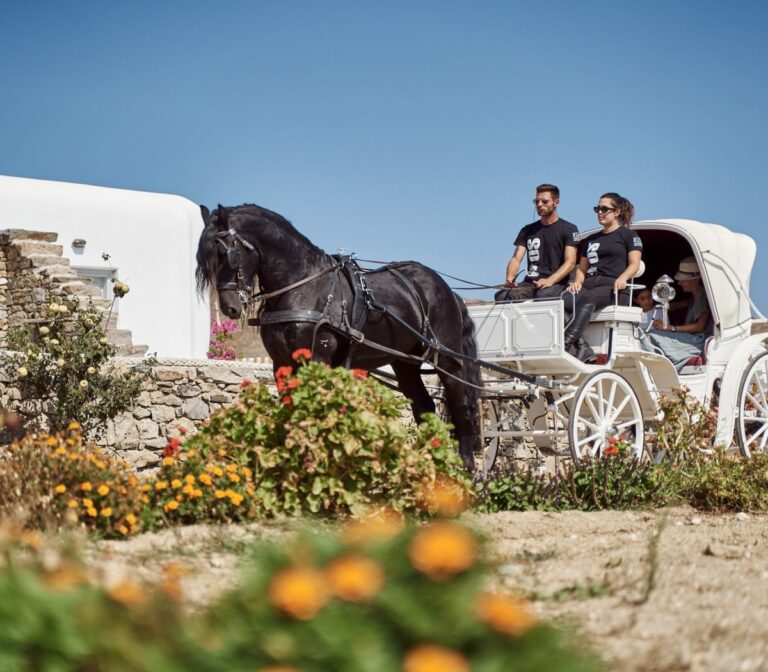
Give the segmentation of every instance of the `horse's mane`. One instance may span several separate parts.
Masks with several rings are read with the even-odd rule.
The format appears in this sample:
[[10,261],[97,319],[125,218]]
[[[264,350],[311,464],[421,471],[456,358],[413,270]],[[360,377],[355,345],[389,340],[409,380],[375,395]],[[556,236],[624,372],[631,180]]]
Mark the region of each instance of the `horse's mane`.
[[[197,262],[196,275],[197,291],[204,296],[209,287],[215,286],[220,267],[220,251],[217,247],[216,234],[228,227],[229,218],[233,213],[249,215],[254,226],[268,226],[272,228],[272,233],[280,242],[289,263],[294,264],[310,264],[320,262],[326,257],[326,253],[295,228],[288,220],[277,213],[257,205],[248,203],[233,207],[220,206],[209,214],[204,209],[205,226],[199,242],[196,258]],[[241,232],[247,234],[247,228]]]

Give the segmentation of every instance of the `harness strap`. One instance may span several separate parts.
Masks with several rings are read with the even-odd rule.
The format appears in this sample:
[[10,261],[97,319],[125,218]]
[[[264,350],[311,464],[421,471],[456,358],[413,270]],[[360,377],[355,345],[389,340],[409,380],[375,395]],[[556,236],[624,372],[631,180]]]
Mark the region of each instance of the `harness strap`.
[[317,322],[323,318],[322,312],[311,310],[282,310],[263,313],[260,317],[253,318],[249,318],[247,322],[251,326],[260,326],[270,324],[275,324],[289,322],[307,322],[312,323]]
[[259,293],[252,298],[253,302],[266,300],[274,297],[298,287],[339,268],[339,264],[326,268],[298,281],[280,289],[267,293]]

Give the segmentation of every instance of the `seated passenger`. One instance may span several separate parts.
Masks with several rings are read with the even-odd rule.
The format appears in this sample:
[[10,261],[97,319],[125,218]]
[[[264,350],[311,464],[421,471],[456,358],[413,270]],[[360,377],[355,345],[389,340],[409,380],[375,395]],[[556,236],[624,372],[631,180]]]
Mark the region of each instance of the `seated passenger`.
[[643,311],[641,320],[638,326],[643,331],[647,331],[651,328],[653,321],[661,321],[662,317],[662,308],[653,302],[651,291],[645,287],[637,293],[634,298],[635,302]]
[[637,274],[641,264],[642,240],[631,228],[634,207],[629,200],[614,192],[601,195],[598,205],[593,208],[602,230],[588,237],[581,243],[580,258],[574,280],[568,287],[576,299],[572,301],[565,297],[565,311],[574,311],[570,325],[565,329],[564,346],[572,355],[586,363],[594,362],[595,354],[582,335],[593,312],[611,305],[617,298],[624,306],[629,304],[628,282]]
[[[576,249],[579,243],[578,231],[575,225],[559,217],[557,210],[559,203],[559,189],[554,185],[544,184],[537,187],[534,203],[540,219],[522,228],[515,240],[515,253],[507,264],[505,288],[495,293],[495,302],[539,298],[558,298],[566,288],[567,279],[576,262]],[[517,284],[516,279],[521,262],[527,254],[527,273],[523,283]]]
[[661,349],[665,356],[670,359],[679,372],[690,358],[700,355],[706,339],[713,334],[713,323],[711,313],[703,286],[698,265],[694,256],[684,258],[680,263],[678,271],[674,277],[685,292],[691,295],[687,302],[687,309],[684,321],[681,325],[670,325],[664,329],[661,320],[655,320],[648,333],[651,343]]

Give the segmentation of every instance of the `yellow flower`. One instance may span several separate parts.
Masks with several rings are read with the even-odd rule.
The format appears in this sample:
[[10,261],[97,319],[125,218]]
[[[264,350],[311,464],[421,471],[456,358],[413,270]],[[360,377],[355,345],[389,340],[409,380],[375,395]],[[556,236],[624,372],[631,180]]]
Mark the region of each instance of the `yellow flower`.
[[93,503],[91,499],[89,498],[84,498],[83,500],[83,504],[84,506],[89,508],[93,506]]
[[191,493],[190,494],[190,498],[197,498],[202,497],[203,493],[201,489],[196,489]]
[[194,484],[196,479],[194,475],[192,474],[187,474],[185,477],[185,481],[190,484]]
[[119,532],[123,535],[127,535],[129,531],[127,527],[126,526],[121,524],[117,528]]
[[173,464],[175,460],[175,458],[174,458],[170,456],[163,458],[162,462],[163,466],[169,466]]
[[228,476],[230,481],[236,483],[240,481],[240,477],[237,474],[233,473],[229,473]]
[[141,500],[144,504],[148,504],[149,502],[150,501],[148,496],[147,495],[143,495],[141,496]]
[[65,493],[67,489],[65,485],[61,484],[59,484],[54,489],[56,493],[60,494]]
[[63,447],[59,447],[53,452],[57,455],[65,455],[67,452],[67,450]]
[[84,491],[91,491],[92,489],[92,485],[88,482],[83,482],[80,487]]
[[177,479],[173,479],[171,483],[171,486],[175,489],[179,489],[182,485],[182,484],[181,480]]
[[226,450],[222,449],[221,448],[218,452],[218,455],[222,457],[226,457],[227,455],[227,454]]
[[134,514],[130,513],[126,516],[126,521],[131,525],[135,525],[136,521],[136,518]]
[[199,478],[200,482],[206,485],[211,485],[212,481],[211,477],[208,474],[204,473],[200,474],[198,478]]
[[508,596],[486,593],[478,596],[475,605],[475,612],[479,620],[485,623],[497,631],[507,634],[519,636],[531,629],[535,624],[535,619],[527,607],[524,601],[513,596]]
[[242,495],[229,489],[226,493],[232,504],[238,507],[242,502],[244,498]]
[[446,522],[429,524],[416,532],[410,542],[408,552],[411,562],[415,568],[425,574],[431,579],[437,581],[446,581],[456,574],[466,570],[474,564],[477,554],[477,544],[471,533],[465,528],[457,524]]
[[322,573],[313,568],[289,567],[281,570],[272,577],[268,587],[269,600],[273,606],[290,616],[299,620],[311,620],[328,601],[328,595]]
[[139,585],[127,581],[123,581],[110,588],[107,592],[110,598],[127,606],[143,604],[147,599],[147,595]]
[[380,565],[371,559],[361,555],[347,555],[336,558],[326,567],[325,572],[331,591],[342,599],[354,602],[360,602],[369,599],[378,593],[384,582],[385,575]]
[[166,511],[170,510],[174,510],[178,509],[179,504],[177,501],[173,500],[167,503],[164,507]]
[[97,510],[93,507],[89,507],[87,510],[87,514],[92,517],[96,517],[98,513]]
[[58,439],[55,437],[49,437],[46,442],[48,446],[53,447],[58,445]]
[[252,470],[244,465],[241,470],[246,479],[251,479],[252,477]]
[[182,492],[186,494],[190,494],[194,489],[193,485],[189,483],[186,483],[182,489]]
[[426,491],[423,498],[422,505],[425,509],[440,516],[449,517],[455,517],[462,513],[469,506],[469,494],[463,485],[445,477],[438,477],[434,483]]
[[79,383],[79,387],[82,389],[84,389],[88,387],[88,381],[84,380],[81,380]]
[[102,509],[101,514],[104,517],[111,517],[112,513],[112,509],[110,507],[106,507]]
[[235,464],[230,464],[226,466],[226,471],[229,472],[236,472],[237,470],[237,465]]
[[68,430],[70,430],[75,431],[80,429],[81,428],[80,423],[72,421],[74,422],[70,422],[68,426]]
[[143,492],[147,492],[152,490],[152,485],[150,484],[144,484],[140,487]]
[[215,490],[214,494],[217,499],[222,499],[226,497],[227,496],[225,491],[221,490]]
[[211,468],[211,473],[218,477],[221,477],[224,473],[222,469],[216,466],[213,466],[212,470]]
[[102,485],[97,489],[98,494],[104,496],[108,494],[110,489],[107,485]]
[[156,490],[161,490],[165,489],[168,485],[166,481],[159,481],[155,483],[155,486]]
[[424,644],[414,647],[406,654],[403,664],[403,672],[470,672],[470,663],[464,656],[457,652],[440,646]]
[[73,509],[78,507],[78,503],[77,500],[73,499],[69,499],[67,505],[68,507]]

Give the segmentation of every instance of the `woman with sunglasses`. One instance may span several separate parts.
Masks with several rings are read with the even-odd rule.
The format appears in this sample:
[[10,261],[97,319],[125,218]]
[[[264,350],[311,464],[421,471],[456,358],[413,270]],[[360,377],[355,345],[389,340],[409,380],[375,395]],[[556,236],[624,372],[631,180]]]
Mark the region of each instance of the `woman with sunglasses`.
[[[614,303],[617,297],[620,302],[629,303],[627,285],[640,267],[642,244],[640,237],[630,229],[634,208],[631,202],[617,193],[609,192],[601,196],[594,210],[602,230],[586,238],[581,244],[579,261],[574,278],[567,289],[575,295],[574,313],[571,323],[565,331],[564,345],[576,358],[588,363],[594,360],[594,353],[582,335],[593,312]],[[567,299],[564,305],[568,311],[574,304]]]

